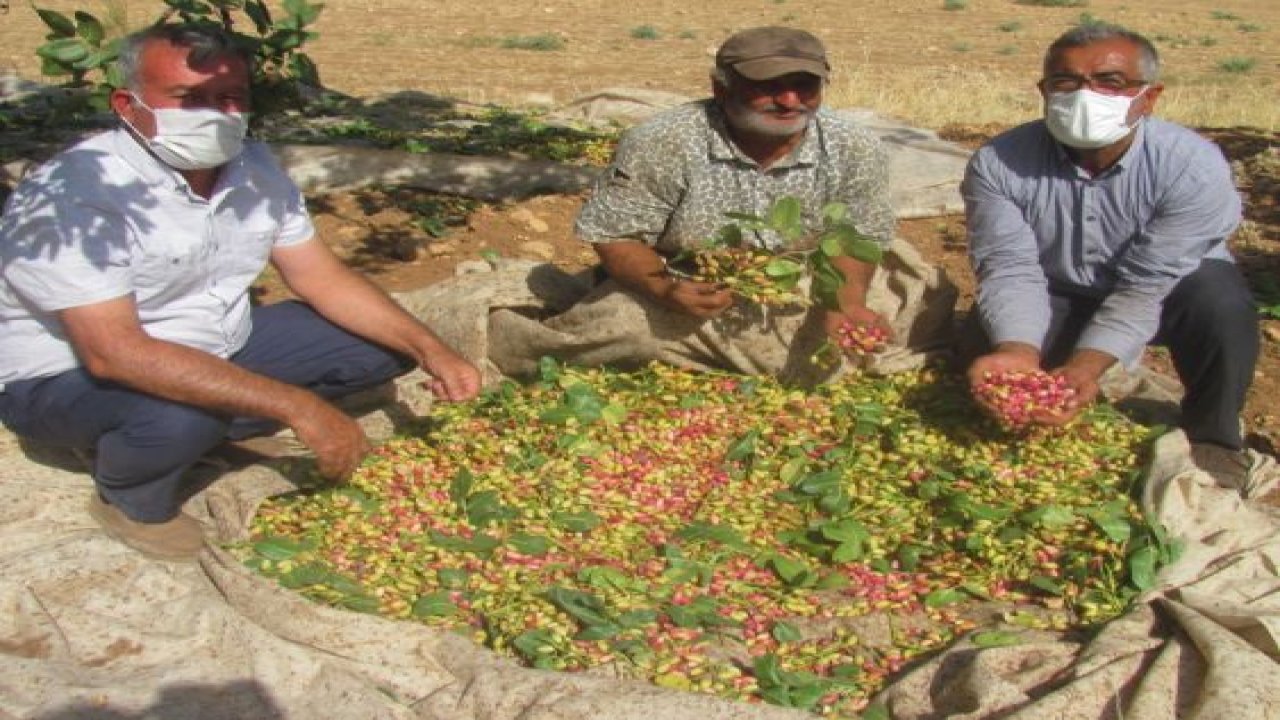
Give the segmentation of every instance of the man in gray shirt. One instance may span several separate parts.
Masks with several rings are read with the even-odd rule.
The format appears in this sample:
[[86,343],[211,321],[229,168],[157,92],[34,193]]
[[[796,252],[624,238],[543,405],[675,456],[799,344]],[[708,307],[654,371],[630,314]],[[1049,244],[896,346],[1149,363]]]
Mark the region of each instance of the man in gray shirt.
[[1258,354],[1258,318],[1251,295],[1226,246],[1239,221],[1242,207],[1227,163],[1217,147],[1186,128],[1150,117],[1161,91],[1156,50],[1143,36],[1114,26],[1088,24],[1065,33],[1047,49],[1040,89],[1045,101],[1045,117],[1000,135],[973,155],[962,188],[966,205],[971,259],[978,281],[976,310],[986,347],[968,368],[970,382],[976,386],[990,372],[1046,368],[1065,378],[1076,399],[1067,411],[1036,416],[1041,424],[1064,424],[1097,396],[1099,378],[1113,363],[1136,365],[1146,344],[1167,345],[1185,390],[1181,424],[1192,444],[1192,459],[1221,482],[1239,484],[1247,471],[1239,417]]

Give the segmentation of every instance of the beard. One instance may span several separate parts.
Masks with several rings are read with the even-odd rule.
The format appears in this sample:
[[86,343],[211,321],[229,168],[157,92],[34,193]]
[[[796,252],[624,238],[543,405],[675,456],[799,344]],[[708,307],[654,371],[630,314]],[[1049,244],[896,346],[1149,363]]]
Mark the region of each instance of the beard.
[[813,112],[807,108],[785,108],[776,104],[755,108],[749,106],[731,97],[723,105],[726,116],[734,128],[757,135],[772,137],[789,137],[804,131],[812,120]]

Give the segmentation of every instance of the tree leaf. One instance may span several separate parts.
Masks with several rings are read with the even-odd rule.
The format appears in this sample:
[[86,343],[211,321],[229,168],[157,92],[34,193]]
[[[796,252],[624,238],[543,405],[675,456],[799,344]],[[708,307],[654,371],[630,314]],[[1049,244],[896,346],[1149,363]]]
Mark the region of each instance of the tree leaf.
[[781,643],[797,642],[803,639],[803,633],[793,624],[783,621],[776,621],[771,630],[771,634],[774,639]]
[[552,514],[553,521],[558,525],[572,532],[579,533],[586,533],[599,526],[602,520],[597,514],[584,510],[575,512],[558,511]]
[[976,633],[971,637],[971,641],[974,646],[982,648],[990,648],[1014,646],[1021,644],[1023,640],[1020,634],[1015,632],[993,630],[991,631],[984,631]]
[[450,598],[450,593],[441,591],[421,596],[413,603],[411,613],[415,618],[445,617],[452,615],[457,611],[457,607]]
[[508,543],[518,552],[524,555],[535,556],[540,556],[544,555],[551,549],[552,545],[551,541],[544,536],[525,533],[519,533],[512,536],[508,539]]
[[751,457],[755,452],[757,442],[761,434],[759,429],[753,428],[746,433],[731,445],[727,451],[725,457],[725,461],[736,461],[745,459]]
[[77,33],[85,42],[94,47],[100,46],[105,36],[105,29],[101,22],[94,16],[84,11],[75,11],[74,16],[77,22],[76,29]]
[[968,599],[968,595],[959,589],[951,588],[940,588],[929,593],[924,597],[923,602],[927,607],[934,608],[958,603]]
[[785,237],[792,238],[796,237],[803,232],[803,208],[799,200],[795,196],[786,195],[777,199],[769,210],[767,221],[768,225],[777,232]]
[[259,555],[273,561],[281,561],[290,559],[307,549],[306,545],[300,542],[283,537],[270,537],[253,543],[253,550]]
[[36,52],[39,57],[68,65],[74,64],[89,55],[90,50],[83,40],[77,37],[54,39],[37,48]]
[[72,37],[76,35],[76,26],[72,19],[61,13],[53,10],[36,8],[36,12],[39,17],[44,23],[57,37],[68,38]]
[[1159,552],[1157,548],[1150,544],[1145,544],[1129,553],[1127,559],[1129,567],[1129,577],[1134,586],[1142,592],[1153,587],[1156,581],[1156,568]]

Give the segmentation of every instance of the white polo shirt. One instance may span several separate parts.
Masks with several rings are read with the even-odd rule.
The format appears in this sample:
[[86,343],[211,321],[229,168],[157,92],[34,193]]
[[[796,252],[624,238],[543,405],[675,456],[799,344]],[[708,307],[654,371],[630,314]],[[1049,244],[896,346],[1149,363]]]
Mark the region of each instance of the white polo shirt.
[[61,373],[79,365],[56,312],[133,294],[144,330],[152,336],[228,358],[245,344],[250,330],[249,287],[265,267],[272,248],[307,242],[315,233],[299,189],[282,171],[265,145],[250,142],[242,155],[224,167],[210,200],[196,196],[179,173],[162,164],[123,129],[97,135],[56,156],[25,179],[11,195],[0,223],[0,384]]

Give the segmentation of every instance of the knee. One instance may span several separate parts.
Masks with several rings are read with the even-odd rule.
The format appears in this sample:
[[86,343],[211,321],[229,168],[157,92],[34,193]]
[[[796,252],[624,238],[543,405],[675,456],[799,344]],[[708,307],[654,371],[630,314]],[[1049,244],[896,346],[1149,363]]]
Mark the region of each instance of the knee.
[[193,462],[225,439],[230,421],[189,406],[156,400],[127,418],[123,424],[100,438],[98,445],[100,459],[110,462],[114,457],[138,474],[147,475],[158,473]]
[[1241,333],[1255,333],[1258,322],[1256,305],[1245,279],[1234,264],[1224,261],[1210,260],[1203,263],[1201,269],[1181,281],[1166,299],[1164,313],[1167,319],[1191,324],[1206,337],[1223,336],[1237,336]]

